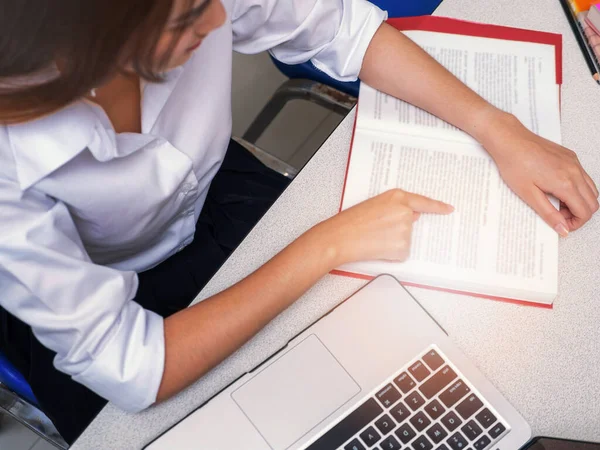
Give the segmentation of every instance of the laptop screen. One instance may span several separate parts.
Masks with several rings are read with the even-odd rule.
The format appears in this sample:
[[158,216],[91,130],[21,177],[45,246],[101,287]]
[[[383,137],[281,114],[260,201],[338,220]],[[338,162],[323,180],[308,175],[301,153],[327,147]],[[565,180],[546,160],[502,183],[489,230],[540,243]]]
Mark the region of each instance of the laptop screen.
[[528,450],[600,450],[600,443],[594,443],[573,441],[547,438],[538,438],[525,448]]

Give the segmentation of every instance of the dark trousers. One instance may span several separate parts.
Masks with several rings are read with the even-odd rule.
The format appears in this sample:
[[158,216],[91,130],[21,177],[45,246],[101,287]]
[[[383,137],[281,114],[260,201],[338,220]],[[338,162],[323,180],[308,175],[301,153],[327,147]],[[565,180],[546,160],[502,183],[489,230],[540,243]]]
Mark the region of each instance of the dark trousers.
[[[288,179],[267,168],[237,143],[231,140],[223,165],[211,184],[206,201],[196,226],[194,240],[189,246],[154,268],[139,274],[139,287],[135,300],[144,307],[166,317],[188,306],[189,304],[278,197],[288,184]],[[40,344],[33,335],[30,327],[0,308],[0,349],[15,365],[27,379],[43,410],[51,419],[65,440],[72,444],[105,405],[106,401],[82,385],[75,382],[68,376],[56,370],[53,365],[54,353]]]

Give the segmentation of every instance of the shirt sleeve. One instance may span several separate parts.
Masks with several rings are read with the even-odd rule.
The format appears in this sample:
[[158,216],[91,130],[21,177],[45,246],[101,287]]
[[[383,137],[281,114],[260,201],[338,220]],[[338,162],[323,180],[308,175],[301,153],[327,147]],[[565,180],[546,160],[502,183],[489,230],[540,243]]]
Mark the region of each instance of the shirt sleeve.
[[9,312],[31,326],[35,335],[43,345],[56,352],[55,367],[119,407],[130,412],[140,411],[155,402],[164,370],[164,334],[162,318],[133,301],[138,285],[137,274],[113,269],[93,263],[86,252],[67,208],[64,204],[32,189],[23,192],[11,182],[0,178],[0,304]]
[[383,21],[387,18],[387,14],[366,0],[233,0],[233,6],[231,14],[233,31],[234,49],[242,53],[256,53],[267,49],[277,59],[287,64],[297,64],[311,60],[316,67],[330,76],[341,81],[354,81],[358,77],[366,51],[371,40]]

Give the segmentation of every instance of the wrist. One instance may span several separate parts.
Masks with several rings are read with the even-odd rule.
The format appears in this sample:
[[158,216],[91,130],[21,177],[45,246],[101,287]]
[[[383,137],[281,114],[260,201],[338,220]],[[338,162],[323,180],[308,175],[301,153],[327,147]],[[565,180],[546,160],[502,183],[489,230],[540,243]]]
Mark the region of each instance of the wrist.
[[332,218],[316,225],[306,232],[302,237],[308,242],[308,246],[312,255],[315,255],[318,260],[326,273],[345,263],[348,262],[344,242],[335,226],[331,222]]
[[496,147],[495,143],[502,141],[503,137],[508,129],[509,129],[521,124],[515,116],[499,109],[490,104],[486,104],[477,114],[472,122],[472,129],[468,132],[489,151]]

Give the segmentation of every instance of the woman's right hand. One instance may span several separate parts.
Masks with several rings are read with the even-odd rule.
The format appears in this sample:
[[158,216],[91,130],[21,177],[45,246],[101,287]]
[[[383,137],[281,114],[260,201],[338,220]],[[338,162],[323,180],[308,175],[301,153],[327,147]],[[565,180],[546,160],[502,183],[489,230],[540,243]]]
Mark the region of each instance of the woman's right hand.
[[451,213],[453,207],[425,197],[395,189],[377,196],[344,211],[312,228],[247,277],[223,291],[165,319],[165,369],[157,397],[158,401],[164,400],[189,385],[236,350],[278,314],[295,301],[328,272],[341,264],[361,260],[385,259],[392,260],[404,260],[408,256],[413,223],[420,213]]
[[406,192],[397,188],[385,192],[345,210],[316,226],[323,233],[322,237],[326,239],[327,245],[334,252],[336,265],[358,261],[382,259],[386,260],[403,261],[409,257],[413,224],[422,213],[450,214],[454,209],[451,205],[420,195]]

